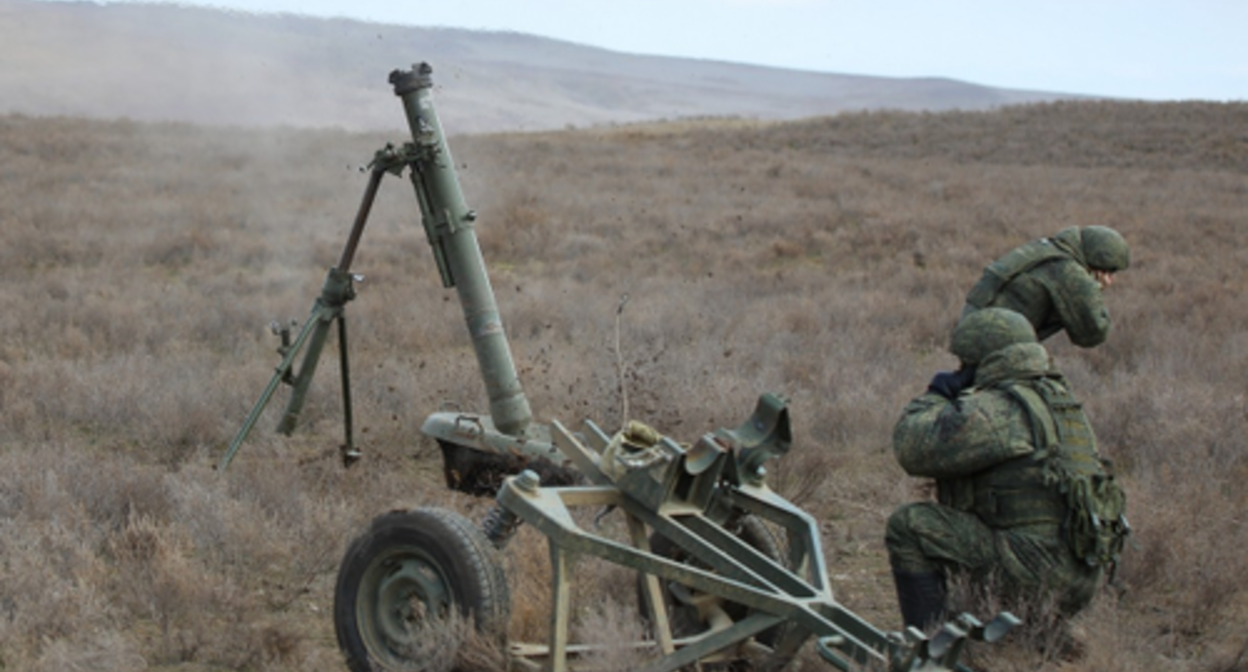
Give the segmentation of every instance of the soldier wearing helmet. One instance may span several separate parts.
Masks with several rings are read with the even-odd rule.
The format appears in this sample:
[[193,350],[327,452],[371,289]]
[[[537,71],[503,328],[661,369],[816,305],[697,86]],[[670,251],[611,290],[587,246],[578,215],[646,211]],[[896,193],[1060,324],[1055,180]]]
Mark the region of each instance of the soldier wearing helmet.
[[907,405],[893,433],[894,454],[909,475],[936,479],[936,502],[909,503],[898,508],[887,522],[886,543],[905,625],[925,628],[944,618],[945,583],[948,572],[965,572],[973,579],[999,578],[1008,595],[1051,596],[1065,613],[1072,614],[1088,604],[1107,570],[1112,571],[1126,533],[1125,496],[1098,455],[1093,430],[1063,376],[1051,367],[1049,357],[1026,318],[1008,309],[988,308],[968,314],[954,330],[950,349],[962,363],[961,374],[937,374],[928,390]]
[[988,265],[981,278],[968,294],[962,316],[979,309],[990,307],[1009,308],[1027,317],[1041,341],[1064,329],[1072,343],[1082,347],[1091,347],[1104,343],[1110,330],[1111,320],[1103,301],[1102,290],[1112,284],[1115,273],[1126,269],[1130,263],[1129,246],[1118,232],[1106,226],[1068,227],[1052,237],[1029,242],[1015,249]]

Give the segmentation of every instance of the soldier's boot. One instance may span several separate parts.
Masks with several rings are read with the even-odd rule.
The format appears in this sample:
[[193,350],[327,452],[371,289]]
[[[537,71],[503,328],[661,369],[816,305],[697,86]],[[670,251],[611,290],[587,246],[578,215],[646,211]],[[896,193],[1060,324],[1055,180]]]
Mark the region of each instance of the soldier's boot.
[[925,631],[945,618],[946,587],[945,578],[942,572],[906,572],[894,570],[893,574],[904,624],[908,627],[914,627]]

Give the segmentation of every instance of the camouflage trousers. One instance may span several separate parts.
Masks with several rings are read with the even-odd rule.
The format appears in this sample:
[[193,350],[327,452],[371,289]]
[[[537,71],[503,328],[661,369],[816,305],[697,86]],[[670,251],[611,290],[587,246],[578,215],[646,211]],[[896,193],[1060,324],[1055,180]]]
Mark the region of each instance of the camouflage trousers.
[[886,530],[886,544],[893,571],[911,573],[938,572],[966,572],[972,579],[983,580],[996,576],[1005,581],[1005,588],[1023,597],[1038,597],[1051,594],[1057,596],[1059,608],[1068,613],[1079,611],[1092,599],[1100,583],[1101,571],[1077,561],[1061,538],[1057,524],[1005,530],[991,529],[976,515],[931,502],[922,502],[900,506],[889,519]]

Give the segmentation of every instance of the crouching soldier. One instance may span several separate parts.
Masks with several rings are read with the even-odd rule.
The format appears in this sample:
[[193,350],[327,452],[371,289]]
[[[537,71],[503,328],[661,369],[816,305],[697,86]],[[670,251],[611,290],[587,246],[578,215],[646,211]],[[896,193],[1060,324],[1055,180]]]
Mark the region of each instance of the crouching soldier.
[[1103,290],[1112,285],[1115,273],[1126,269],[1130,262],[1129,248],[1124,238],[1114,229],[1102,226],[1065,228],[1054,236],[1025,243],[991,263],[968,294],[962,317],[976,310],[989,307],[1009,308],[1026,316],[1042,341],[1064,329],[1071,342],[1080,347],[1093,347],[1105,342],[1111,327],[1111,319],[1103,300]]
[[989,308],[968,314],[953,331],[951,350],[963,364],[959,373],[938,373],[927,392],[908,403],[893,435],[894,454],[907,474],[936,480],[937,501],[905,504],[894,512],[887,523],[886,542],[904,623],[924,630],[944,618],[947,574],[964,571],[972,580],[1000,579],[1009,596],[1054,598],[1061,611],[1070,616],[1088,604],[1107,571],[1112,571],[1128,530],[1124,516],[1125,496],[1098,455],[1093,430],[1063,376],[1051,368],[1049,357],[1026,318],[1007,309]]

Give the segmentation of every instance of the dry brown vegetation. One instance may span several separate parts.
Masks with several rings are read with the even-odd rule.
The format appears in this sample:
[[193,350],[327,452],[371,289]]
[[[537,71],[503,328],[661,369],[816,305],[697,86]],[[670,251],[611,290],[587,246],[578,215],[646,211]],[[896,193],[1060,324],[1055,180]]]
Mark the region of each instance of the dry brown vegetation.
[[[1086,352],[1057,337],[1050,349],[1086,404],[1103,448],[1124,475],[1136,534],[1119,573],[1120,590],[1103,594],[1077,622],[1090,635],[1084,658],[1063,662],[1021,643],[978,650],[977,663],[994,670],[1246,670],[1248,469],[1248,323],[1244,270],[1248,263],[1248,105],[1083,103],[1030,106],[990,113],[862,114],[776,125],[713,121],[542,134],[459,137],[452,141],[524,382],[538,418],[619,426],[621,405],[614,347],[616,306],[628,294],[619,334],[631,415],[683,440],[743,419],[762,390],[790,395],[797,437],[793,451],[771,470],[775,485],[822,521],[830,574],[839,598],[883,628],[899,626],[882,540],[883,521],[894,506],[922,495],[892,460],[888,442],[899,411],[936,370],[955,364],[943,348],[964,293],[990,258],[1023,240],[1075,224],[1110,223],[1133,242],[1133,265],[1110,290],[1115,328],[1107,345]],[[480,409],[483,395],[455,296],[440,287],[407,184],[388,179],[353,268],[368,277],[350,308],[356,421],[366,458],[348,471],[336,459],[341,429],[334,357],[327,357],[295,438],[274,437],[270,413],[226,475],[212,469],[278,362],[268,320],[304,317],[342,243],[365,182],[357,167],[386,141],[403,139],[398,105],[394,135],[208,130],[190,126],[7,117],[0,119],[0,670],[340,670],[330,618],[334,574],[345,545],[373,516],[395,507],[443,504],[477,517],[488,503],[448,493],[440,483],[436,448],[418,434],[423,415],[447,402]],[[522,534],[510,551],[516,636],[541,632],[543,544]],[[594,604],[579,614],[580,632],[632,628],[630,619]],[[628,575],[598,572],[588,582],[627,585]],[[818,670],[823,664],[805,656],[795,666]]]

